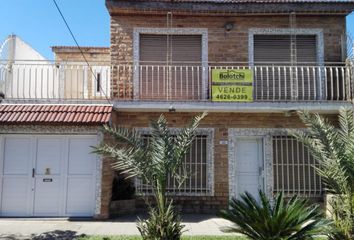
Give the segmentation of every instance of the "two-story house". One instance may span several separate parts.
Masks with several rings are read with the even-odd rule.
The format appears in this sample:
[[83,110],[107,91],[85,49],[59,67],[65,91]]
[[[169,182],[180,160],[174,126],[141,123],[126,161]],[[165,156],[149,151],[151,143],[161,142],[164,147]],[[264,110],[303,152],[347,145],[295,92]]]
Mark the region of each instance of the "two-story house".
[[[113,175],[109,159],[102,159],[90,154],[90,147],[105,138],[98,129],[101,124],[108,123],[134,128],[149,138],[149,121],[164,113],[176,131],[198,113],[208,110],[209,114],[202,122],[195,141],[185,159],[184,166],[188,173],[187,181],[179,189],[174,181],[170,181],[168,190],[184,212],[211,213],[226,207],[229,199],[247,191],[255,194],[260,189],[271,195],[283,190],[287,196],[297,194],[320,202],[324,195],[322,183],[313,166],[318,166],[305,147],[287,134],[287,128],[304,128],[295,111],[303,109],[323,114],[335,121],[340,107],[352,107],[353,89],[353,69],[346,55],[346,16],[354,10],[354,1],[333,0],[157,0],[106,0],[106,5],[111,17],[111,36],[110,57],[96,58],[100,53],[107,54],[107,49],[89,48],[83,50],[91,64],[77,63],[78,49],[67,47],[54,47],[57,61],[44,65],[4,61],[0,63],[0,85],[5,94],[0,107],[0,216],[83,216],[108,217]],[[150,187],[136,179],[137,193],[149,195]]]
[[[136,129],[148,137],[149,131],[148,126],[149,120],[158,118],[161,113],[165,114],[171,125],[177,130],[199,112],[208,111],[209,115],[201,124],[197,137],[185,159],[184,167],[188,172],[188,179],[179,189],[172,179],[168,190],[184,212],[197,212],[210,213],[226,207],[230,197],[236,197],[245,191],[256,194],[260,188],[269,195],[282,191],[288,196],[296,194],[316,200],[322,200],[324,194],[321,180],[312,166],[319,166],[303,145],[287,134],[286,128],[304,128],[295,110],[307,110],[326,115],[335,122],[339,107],[352,107],[353,87],[353,69],[346,61],[346,17],[354,8],[354,1],[322,0],[315,1],[299,0],[157,0],[151,1],[137,0],[105,0],[111,17],[111,78],[112,90],[111,94],[114,108],[112,123]],[[150,188],[137,179],[137,191],[143,194],[149,194]],[[106,188],[110,183],[110,171],[103,173],[102,183]],[[102,203],[109,201],[110,188],[102,191]]]

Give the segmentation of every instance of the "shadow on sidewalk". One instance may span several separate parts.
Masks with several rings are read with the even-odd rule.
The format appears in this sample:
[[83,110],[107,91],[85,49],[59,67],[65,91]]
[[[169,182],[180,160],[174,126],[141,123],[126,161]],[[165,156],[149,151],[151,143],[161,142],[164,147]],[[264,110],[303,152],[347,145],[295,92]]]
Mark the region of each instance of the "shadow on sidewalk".
[[60,230],[55,230],[53,231],[47,232],[37,235],[32,234],[29,238],[29,236],[22,236],[10,234],[11,235],[0,235],[0,239],[3,240],[74,240],[87,235],[83,234],[78,235],[77,232],[68,230],[64,231]]

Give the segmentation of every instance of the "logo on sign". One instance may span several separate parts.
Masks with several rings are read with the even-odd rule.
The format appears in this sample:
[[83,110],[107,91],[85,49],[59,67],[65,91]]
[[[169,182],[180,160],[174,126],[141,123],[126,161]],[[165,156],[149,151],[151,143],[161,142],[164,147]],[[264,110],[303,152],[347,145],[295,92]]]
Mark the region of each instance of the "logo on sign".
[[245,80],[245,76],[246,76],[244,72],[240,72],[235,70],[229,70],[225,71],[220,71],[219,76],[220,80]]

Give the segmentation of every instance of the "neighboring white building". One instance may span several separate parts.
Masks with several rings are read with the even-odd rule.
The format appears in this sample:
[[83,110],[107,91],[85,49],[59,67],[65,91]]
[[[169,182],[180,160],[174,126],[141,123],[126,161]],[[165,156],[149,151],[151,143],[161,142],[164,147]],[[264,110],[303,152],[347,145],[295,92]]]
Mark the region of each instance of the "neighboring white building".
[[40,93],[43,97],[53,97],[58,84],[57,78],[58,74],[58,70],[53,69],[53,67],[47,59],[16,35],[9,35],[7,39],[1,44],[0,53],[0,91],[4,93],[6,97],[28,99],[38,98]]
[[44,57],[38,52],[16,35],[12,34],[7,37],[5,41],[1,44],[0,51],[0,60],[22,60],[41,61],[47,61],[48,64],[48,60]]
[[90,67],[88,66],[77,47],[67,46],[58,46],[52,47],[55,57],[55,61],[48,60],[38,52],[16,35],[10,35],[0,46],[0,92],[5,93],[5,99],[26,100],[42,100],[46,101],[50,99],[56,100],[63,99],[77,100],[78,99],[92,99],[99,100],[109,96],[110,92],[110,74],[109,53],[109,48],[97,47],[83,47],[81,48],[85,53],[87,60],[91,62]]

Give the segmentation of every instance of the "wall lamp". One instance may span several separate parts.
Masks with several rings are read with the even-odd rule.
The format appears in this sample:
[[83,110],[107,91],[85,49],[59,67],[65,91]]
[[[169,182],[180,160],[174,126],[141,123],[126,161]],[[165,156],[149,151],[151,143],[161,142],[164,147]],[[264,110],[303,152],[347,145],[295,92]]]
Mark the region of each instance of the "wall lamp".
[[224,26],[224,27],[227,32],[231,31],[234,27],[234,23],[232,22],[226,22]]

